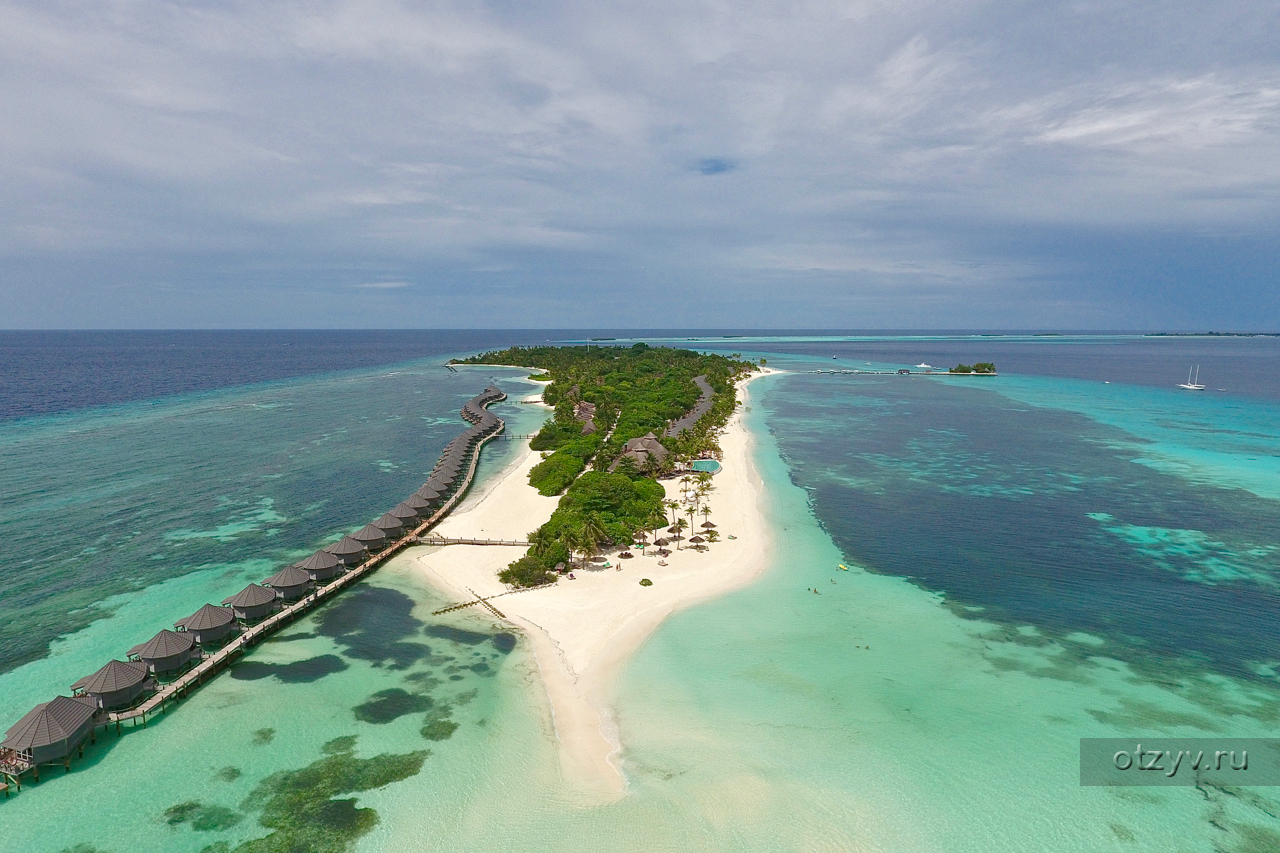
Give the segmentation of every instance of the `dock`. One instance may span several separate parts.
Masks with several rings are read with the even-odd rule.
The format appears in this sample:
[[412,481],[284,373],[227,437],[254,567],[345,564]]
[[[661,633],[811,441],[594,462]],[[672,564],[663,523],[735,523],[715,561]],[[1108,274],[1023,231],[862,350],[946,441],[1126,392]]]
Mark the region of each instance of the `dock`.
[[526,541],[514,540],[487,539],[469,538],[451,538],[436,536],[419,536],[416,540],[418,544],[435,546],[448,545],[480,545],[529,547],[530,543]]

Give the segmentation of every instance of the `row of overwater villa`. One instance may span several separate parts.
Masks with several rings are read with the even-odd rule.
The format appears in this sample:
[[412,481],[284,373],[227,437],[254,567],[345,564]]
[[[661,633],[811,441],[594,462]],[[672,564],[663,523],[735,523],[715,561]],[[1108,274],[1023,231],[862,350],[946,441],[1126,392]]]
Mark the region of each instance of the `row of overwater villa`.
[[502,431],[504,422],[485,408],[507,396],[492,385],[466,403],[460,413],[472,426],[448,444],[425,484],[406,500],[363,528],[223,600],[220,607],[209,603],[127,652],[125,661],[112,659],[99,670],[71,684],[72,696],[60,696],[36,706],[7,731],[0,748],[0,785],[7,798],[10,786],[20,789],[23,776],[30,772],[38,783],[41,765],[61,764],[68,771],[73,753],[82,757],[86,743],[96,743],[97,728],[114,726],[119,735],[122,721],[145,724],[148,714],[183,696],[225,668],[249,648],[368,574],[443,518],[463,496],[473,477],[482,445]]

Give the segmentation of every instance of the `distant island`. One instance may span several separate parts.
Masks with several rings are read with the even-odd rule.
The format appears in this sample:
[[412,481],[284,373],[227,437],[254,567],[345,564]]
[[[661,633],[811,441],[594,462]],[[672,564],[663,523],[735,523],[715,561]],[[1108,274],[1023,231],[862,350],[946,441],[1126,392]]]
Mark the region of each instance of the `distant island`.
[[1280,337],[1280,332],[1220,332],[1210,331],[1208,332],[1161,332],[1145,333],[1143,337]]

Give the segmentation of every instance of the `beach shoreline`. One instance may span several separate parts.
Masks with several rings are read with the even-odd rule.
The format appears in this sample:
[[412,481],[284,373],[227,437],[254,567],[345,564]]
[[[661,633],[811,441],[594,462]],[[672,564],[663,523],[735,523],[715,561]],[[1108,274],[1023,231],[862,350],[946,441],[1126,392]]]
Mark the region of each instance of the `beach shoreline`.
[[[742,421],[742,408],[732,414],[721,440],[723,459],[708,502],[722,539],[704,552],[683,549],[672,553],[661,567],[650,549],[628,561],[610,557],[610,568],[574,570],[575,580],[563,579],[553,586],[503,595],[492,603],[528,639],[538,667],[559,748],[562,777],[573,786],[609,799],[625,793],[624,749],[613,713],[614,685],[625,664],[670,614],[747,585],[772,562],[773,538],[763,510],[763,483],[753,460],[754,441]],[[541,459],[524,440],[516,457],[471,501],[452,514],[431,532],[449,538],[521,539],[546,521],[559,503],[559,497],[542,497],[528,483],[528,470]],[[416,576],[459,601],[509,592],[496,573],[524,553],[524,547],[454,545],[415,548],[403,555]],[[739,398],[745,406],[751,381],[772,371],[758,371],[738,384]],[[679,480],[664,480],[669,498],[679,496]],[[640,586],[640,578],[651,578],[653,586]]]

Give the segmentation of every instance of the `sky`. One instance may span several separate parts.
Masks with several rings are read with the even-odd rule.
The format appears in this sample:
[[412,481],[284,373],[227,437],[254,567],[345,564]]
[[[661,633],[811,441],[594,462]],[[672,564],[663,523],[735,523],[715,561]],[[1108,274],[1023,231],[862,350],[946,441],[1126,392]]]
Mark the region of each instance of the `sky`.
[[687,0],[427,3],[374,0],[182,0],[0,0],[0,328],[646,327],[1280,330],[1280,3],[1239,0],[780,2]]

